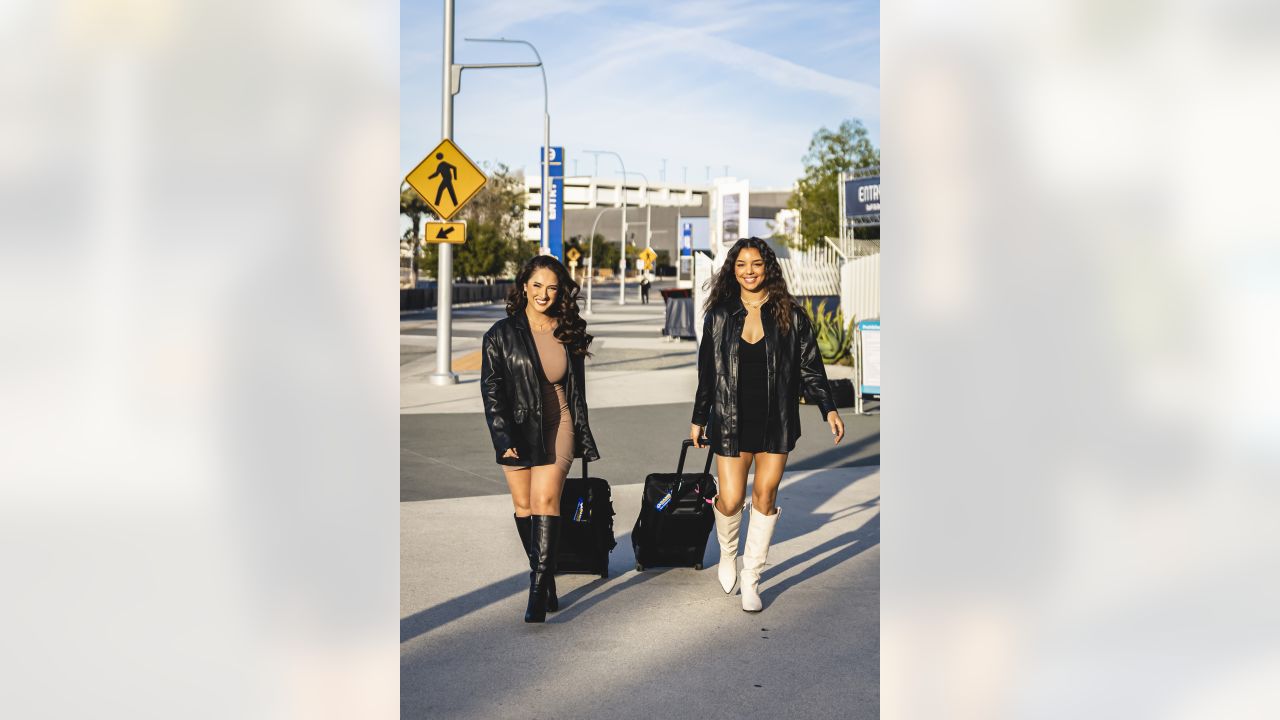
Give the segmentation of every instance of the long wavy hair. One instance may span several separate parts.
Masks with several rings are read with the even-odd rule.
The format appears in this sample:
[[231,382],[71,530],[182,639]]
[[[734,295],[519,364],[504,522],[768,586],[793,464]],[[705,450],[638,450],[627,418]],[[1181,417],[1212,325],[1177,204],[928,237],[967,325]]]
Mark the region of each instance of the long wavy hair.
[[547,315],[560,319],[553,336],[568,348],[572,354],[590,357],[588,349],[594,337],[586,332],[586,321],[580,316],[577,300],[581,288],[572,278],[565,267],[554,256],[538,255],[527,261],[518,274],[515,286],[507,298],[506,311],[509,316],[524,312],[528,302],[525,287],[533,273],[539,269],[548,269],[556,275],[556,283],[559,287],[555,301],[548,310]]
[[775,253],[764,240],[757,237],[739,239],[730,249],[722,266],[709,281],[710,293],[705,304],[705,309],[709,310],[723,303],[727,304],[739,299],[741,290],[735,274],[735,266],[738,255],[743,249],[752,248],[759,252],[765,264],[765,277],[761,287],[767,292],[769,300],[766,304],[771,310],[781,333],[786,336],[791,330],[793,309],[797,303],[788,288]]

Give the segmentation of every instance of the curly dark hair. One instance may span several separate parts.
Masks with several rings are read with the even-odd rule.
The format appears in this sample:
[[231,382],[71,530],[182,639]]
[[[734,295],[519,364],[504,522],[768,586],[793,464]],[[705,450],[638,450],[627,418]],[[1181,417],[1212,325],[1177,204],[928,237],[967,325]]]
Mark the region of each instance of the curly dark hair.
[[788,288],[775,253],[764,240],[757,237],[739,239],[730,249],[722,266],[709,281],[710,293],[705,304],[705,310],[739,299],[741,290],[735,274],[735,266],[738,255],[743,249],[752,248],[759,252],[765,264],[765,278],[762,286],[769,298],[767,305],[771,310],[781,333],[786,336],[791,330],[793,309],[797,303]]
[[592,356],[588,349],[594,337],[586,332],[586,321],[580,317],[577,301],[581,289],[563,265],[554,256],[537,255],[526,262],[518,274],[515,286],[507,298],[506,311],[509,317],[524,311],[528,303],[525,286],[534,272],[539,269],[551,270],[556,276],[559,289],[554,303],[548,310],[547,314],[560,320],[553,335],[574,354],[587,357]]

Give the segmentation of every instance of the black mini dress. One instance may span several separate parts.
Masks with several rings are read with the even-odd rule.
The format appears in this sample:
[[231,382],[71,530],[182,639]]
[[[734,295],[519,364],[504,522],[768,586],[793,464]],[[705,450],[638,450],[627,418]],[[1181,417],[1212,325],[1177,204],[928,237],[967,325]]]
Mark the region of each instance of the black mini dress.
[[738,394],[739,452],[764,452],[766,434],[769,423],[768,370],[764,338],[752,344],[740,338],[738,369]]

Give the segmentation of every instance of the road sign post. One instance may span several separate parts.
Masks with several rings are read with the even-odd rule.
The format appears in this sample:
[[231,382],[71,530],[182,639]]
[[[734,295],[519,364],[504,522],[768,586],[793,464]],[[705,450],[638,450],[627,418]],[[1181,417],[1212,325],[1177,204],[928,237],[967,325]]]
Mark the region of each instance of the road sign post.
[[[439,257],[437,279],[437,368],[428,381],[436,385],[449,385],[458,383],[458,376],[452,372],[451,330],[452,276],[452,244],[441,244],[439,248]],[[442,117],[441,134],[445,140],[451,139],[453,128],[453,110],[452,103],[453,93],[454,47],[454,0],[444,0],[443,47]]]

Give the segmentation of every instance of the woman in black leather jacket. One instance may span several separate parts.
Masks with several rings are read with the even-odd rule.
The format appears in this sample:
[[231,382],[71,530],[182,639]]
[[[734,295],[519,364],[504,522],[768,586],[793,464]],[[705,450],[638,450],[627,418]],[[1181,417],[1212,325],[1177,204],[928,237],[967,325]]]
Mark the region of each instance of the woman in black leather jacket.
[[[810,320],[789,292],[775,253],[762,239],[740,239],[728,252],[725,262],[712,279],[698,361],[698,379],[690,437],[701,448],[706,440],[717,455],[718,491],[713,507],[721,553],[717,576],[726,594],[740,581],[743,610],[753,613],[763,609],[757,585],[780,510],[774,504],[788,455],[800,435],[799,406],[800,393],[819,408],[838,444],[845,430],[835,407]],[[739,578],[736,559],[747,477],[754,463],[751,515]]]
[[530,563],[530,589],[525,622],[543,622],[547,611],[559,609],[554,580],[561,488],[574,457],[594,461],[600,458],[587,421],[584,363],[591,340],[577,306],[579,288],[559,261],[550,256],[536,256],[525,264],[507,301],[507,317],[496,322],[483,337],[481,392],[496,459],[503,468],[512,496],[517,527]]

